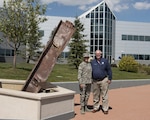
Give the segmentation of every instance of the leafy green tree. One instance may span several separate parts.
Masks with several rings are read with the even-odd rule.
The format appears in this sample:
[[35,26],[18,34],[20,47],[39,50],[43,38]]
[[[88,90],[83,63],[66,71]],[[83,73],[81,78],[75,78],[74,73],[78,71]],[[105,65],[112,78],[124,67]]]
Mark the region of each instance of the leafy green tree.
[[68,62],[76,67],[76,69],[77,69],[79,65],[82,61],[83,55],[83,53],[87,51],[86,49],[87,45],[85,43],[88,41],[83,38],[87,35],[82,34],[84,30],[84,26],[81,22],[79,18],[76,17],[75,22],[74,20],[74,25],[76,30],[73,35],[72,38],[71,42],[69,44],[70,52],[69,50]]
[[27,57],[27,63],[30,63],[30,60],[35,61],[37,61],[38,57],[39,59],[40,54],[38,54],[40,51],[40,47],[41,49],[45,47],[42,46],[42,44],[39,40],[38,42],[39,39],[32,39],[34,40],[30,40],[28,44],[27,42],[27,48],[25,49],[27,53],[27,55],[23,54],[23,57],[24,55],[26,59]]
[[28,34],[28,38],[26,42],[27,44],[27,50],[26,48],[27,54],[27,62],[28,64],[30,60],[34,60],[36,61],[39,56],[40,56],[37,51],[39,51],[40,48],[43,48],[42,43],[40,42],[42,35],[42,31],[39,30],[39,26],[38,26],[41,22],[45,22],[47,19],[44,17],[39,17],[39,15],[41,15],[45,14],[46,10],[46,6],[42,5],[39,4],[37,0],[33,1],[35,0],[28,0],[28,3],[27,4],[29,9],[28,10],[29,17],[28,18],[28,27],[29,25]]
[[[0,11],[0,30],[3,34],[3,40],[5,39],[9,45],[9,46],[13,48],[14,52],[13,67],[14,68],[16,68],[16,59],[20,46],[26,45],[27,42],[30,48],[33,44],[36,45],[39,41],[39,37],[40,37],[39,33],[39,29],[38,24],[45,21],[46,20],[45,18],[40,15],[42,15],[44,14],[46,10],[46,6],[42,5],[39,4],[38,0],[25,0],[27,1],[21,0],[10,0],[6,2],[6,0],[4,0],[3,8]],[[34,46],[33,48],[35,48]]]

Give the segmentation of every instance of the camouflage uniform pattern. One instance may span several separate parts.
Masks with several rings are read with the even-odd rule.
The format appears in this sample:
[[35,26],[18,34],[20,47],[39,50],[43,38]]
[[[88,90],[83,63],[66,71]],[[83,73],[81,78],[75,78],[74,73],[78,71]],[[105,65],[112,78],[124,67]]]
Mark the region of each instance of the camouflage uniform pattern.
[[78,71],[78,78],[79,84],[80,86],[82,83],[83,87],[82,88],[79,86],[80,88],[80,102],[81,106],[86,106],[90,95],[91,90],[92,76],[92,72],[91,63],[87,62],[89,63],[87,63],[83,61],[79,66]]

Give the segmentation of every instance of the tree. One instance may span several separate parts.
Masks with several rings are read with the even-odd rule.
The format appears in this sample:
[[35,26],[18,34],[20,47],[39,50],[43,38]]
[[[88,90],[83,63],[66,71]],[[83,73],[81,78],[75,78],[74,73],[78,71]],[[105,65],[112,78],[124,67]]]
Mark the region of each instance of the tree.
[[46,6],[43,6],[38,3],[38,1],[32,2],[31,1],[33,0],[29,0],[28,5],[28,9],[29,7],[28,12],[29,13],[28,17],[29,15],[28,22],[29,20],[28,25],[29,26],[28,33],[28,38],[26,42],[27,42],[27,48],[26,50],[28,54],[27,55],[27,62],[28,64],[30,60],[37,60],[35,59],[39,57],[39,56],[38,52],[39,48],[43,48],[42,43],[40,42],[42,35],[42,31],[39,31],[39,27],[38,25],[42,22],[46,21],[47,20],[44,16],[43,18],[38,16],[41,15],[45,14],[46,8]]
[[74,65],[76,68],[77,69],[82,60],[83,56],[83,53],[87,51],[86,48],[87,47],[85,43],[88,41],[84,39],[85,35],[83,34],[82,34],[84,30],[84,26],[81,22],[79,18],[76,17],[75,22],[74,20],[74,25],[76,30],[73,35],[72,38],[71,42],[69,44],[70,52],[69,50],[68,62]]
[[35,39],[31,40],[32,38],[30,40],[27,44],[27,48],[24,50],[28,53],[27,54],[23,54],[23,57],[24,55],[27,59],[27,63],[30,63],[30,60],[37,61],[38,57],[39,59],[40,54],[38,54],[40,50],[38,49],[43,48],[42,44],[39,40],[41,39],[36,38],[38,39]]
[[20,46],[26,45],[27,42],[30,46],[39,42],[39,31],[38,24],[45,21],[47,19],[44,19],[46,18],[39,16],[44,14],[46,10],[46,6],[42,5],[41,6],[37,0],[25,0],[27,1],[21,0],[9,0],[6,4],[6,0],[4,0],[3,8],[1,9],[0,14],[0,30],[3,34],[3,39],[5,38],[9,46],[13,48],[14,52],[13,67],[14,68],[16,68],[16,59]]

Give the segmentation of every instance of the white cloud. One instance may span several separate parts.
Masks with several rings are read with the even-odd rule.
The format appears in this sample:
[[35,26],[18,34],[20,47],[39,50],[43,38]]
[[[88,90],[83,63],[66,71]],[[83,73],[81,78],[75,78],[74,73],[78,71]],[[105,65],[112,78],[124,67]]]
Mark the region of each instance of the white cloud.
[[113,11],[120,12],[123,10],[129,9],[128,5],[124,4],[125,5],[116,5],[113,9]]
[[146,0],[145,2],[137,2],[132,6],[136,9],[141,10],[146,9],[144,10],[150,9],[150,2],[149,4]]
[[129,9],[127,0],[126,2],[122,0],[105,0],[106,2],[109,6],[111,10],[117,12],[121,12],[122,10]]
[[[102,1],[103,0],[99,1],[101,0],[41,0],[42,3],[47,4],[55,2],[65,5],[72,6],[78,6],[78,8],[82,10],[86,10],[90,8],[94,5]],[[125,9],[128,9],[128,5],[121,2],[124,0],[104,0],[110,5],[108,6],[112,9],[111,10],[118,12],[119,12]],[[125,0],[127,1],[129,0]]]
[[83,6],[79,6],[79,9],[82,10],[86,10],[87,9],[86,5],[81,5]]
[[92,6],[84,5],[80,5],[78,8],[81,10],[85,11],[89,10]]
[[100,1],[98,0],[40,0],[43,4],[47,4],[55,2],[65,5],[75,6],[78,5],[87,5]]
[[55,0],[39,0],[44,4],[49,4],[57,1]]
[[101,1],[97,0],[39,0],[44,4],[49,4],[54,2],[58,2],[56,3],[68,6],[78,6],[79,9],[84,11],[90,9],[93,3],[94,5]]
[[[134,6],[133,7],[136,9],[142,10],[143,9],[150,9],[150,3],[148,2],[137,2],[137,0],[104,0],[109,6],[111,10],[117,12],[121,12],[122,10],[129,9],[129,4],[130,6],[131,2],[136,1],[136,3],[132,5]],[[102,1],[103,0],[39,0],[44,4],[49,4],[55,2],[59,3],[60,4],[71,6],[78,6],[79,9],[83,10],[87,10],[93,6],[94,5]],[[0,7],[4,6],[3,5],[3,0],[0,0]]]

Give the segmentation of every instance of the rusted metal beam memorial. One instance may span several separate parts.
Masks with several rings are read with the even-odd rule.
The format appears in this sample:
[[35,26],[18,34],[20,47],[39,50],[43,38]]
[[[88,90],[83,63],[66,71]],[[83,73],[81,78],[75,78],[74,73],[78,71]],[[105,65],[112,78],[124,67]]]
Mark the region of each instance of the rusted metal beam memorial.
[[[66,46],[75,30],[73,25],[71,22],[67,21],[66,22],[60,21],[53,35],[49,41],[48,41],[47,45],[43,51],[37,62],[28,77],[27,80],[23,81],[17,80],[0,80],[0,101],[1,99],[0,105],[2,109],[0,109],[0,119],[31,120],[60,120],[58,119],[64,120],[68,120],[74,117],[74,97],[75,91],[70,90],[59,86],[54,85],[49,82],[47,82],[48,77],[50,74],[55,64],[58,57],[65,47]],[[59,106],[60,107],[55,107],[55,106]]]
[[57,58],[64,49],[66,45],[69,41],[75,30],[73,24],[71,22],[67,21],[66,22],[60,21],[60,22],[57,27],[52,37],[48,42],[46,47],[43,51],[37,63],[33,69],[28,77],[26,82],[22,89],[22,91],[32,92],[36,93],[40,92],[41,89],[43,89],[43,85],[46,84],[46,81],[52,70],[56,62]]

